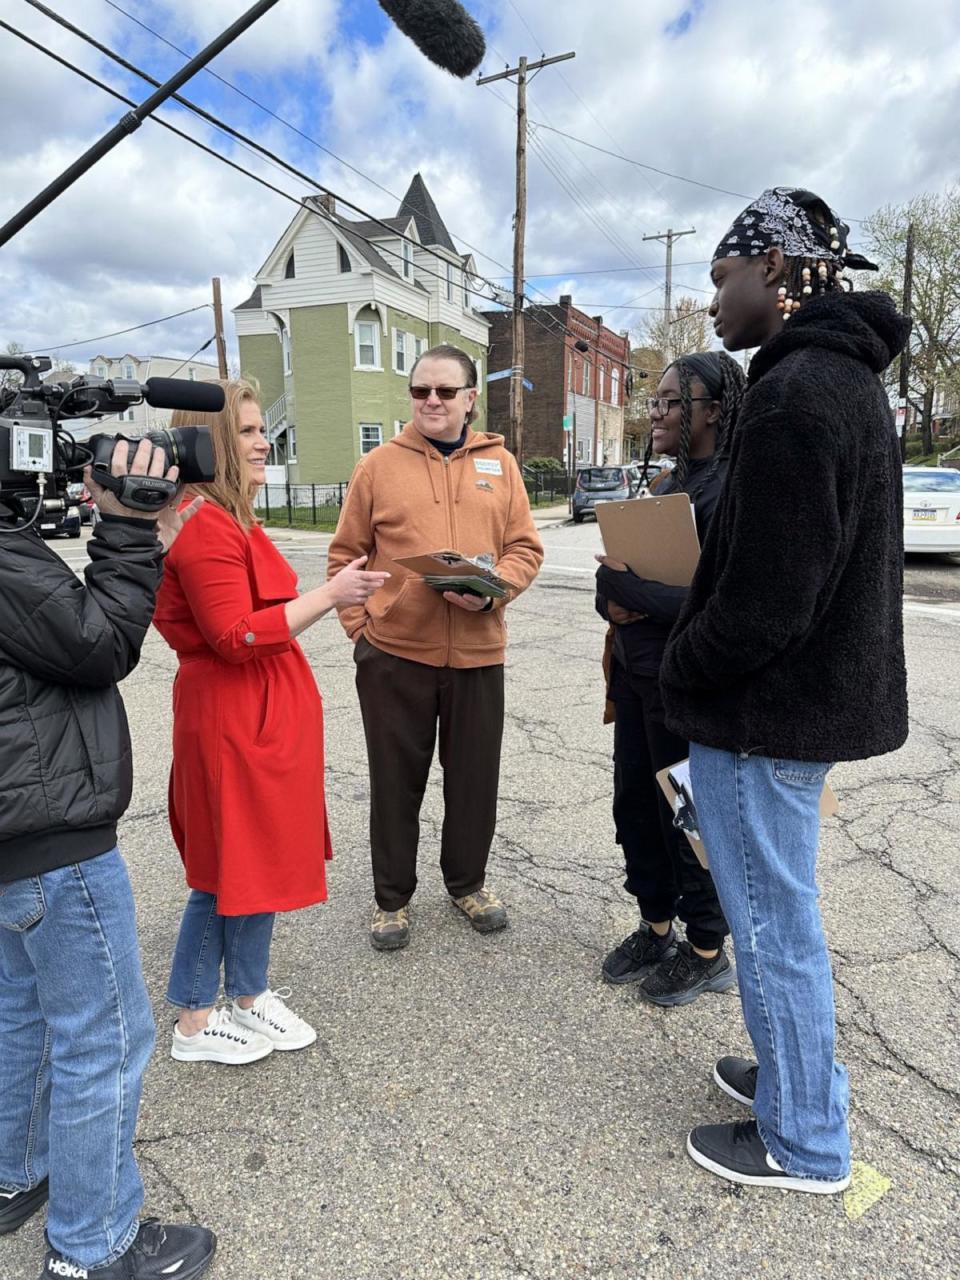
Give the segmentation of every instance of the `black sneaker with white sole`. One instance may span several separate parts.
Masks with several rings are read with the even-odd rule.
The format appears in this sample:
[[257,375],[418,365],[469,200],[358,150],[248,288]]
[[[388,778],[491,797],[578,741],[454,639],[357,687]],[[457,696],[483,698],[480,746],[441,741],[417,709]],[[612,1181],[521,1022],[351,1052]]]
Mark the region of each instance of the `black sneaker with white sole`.
[[714,1068],[713,1077],[716,1084],[729,1096],[746,1106],[752,1106],[756,1095],[758,1065],[755,1061],[735,1056],[725,1056],[718,1060]]
[[15,1231],[47,1202],[49,1195],[49,1180],[45,1178],[35,1187],[25,1191],[6,1191],[0,1188],[0,1235],[10,1234]]
[[687,941],[679,942],[674,956],[663,960],[640,984],[638,991],[644,999],[661,1007],[683,1006],[692,1002],[706,992],[723,992],[736,985],[736,972],[722,946],[717,956],[708,959],[700,956]]
[[638,981],[650,973],[651,969],[665,959],[671,958],[676,952],[677,942],[672,926],[666,935],[660,937],[647,923],[642,922],[638,929],[607,954],[602,963],[602,976],[605,981],[615,984],[623,984]]
[[162,1224],[157,1219],[146,1219],[141,1222],[139,1230],[130,1248],[111,1265],[90,1270],[71,1262],[55,1249],[48,1250],[40,1280],[50,1280],[55,1276],[67,1280],[138,1280],[197,1280],[208,1268],[216,1251],[217,1241],[214,1233],[204,1227]]
[[756,1121],[752,1119],[732,1124],[698,1126],[690,1132],[687,1139],[687,1152],[694,1161],[703,1168],[727,1180],[746,1185],[759,1186],[817,1194],[834,1194],[842,1192],[850,1185],[850,1175],[832,1181],[792,1175],[785,1172],[768,1152],[758,1131]]

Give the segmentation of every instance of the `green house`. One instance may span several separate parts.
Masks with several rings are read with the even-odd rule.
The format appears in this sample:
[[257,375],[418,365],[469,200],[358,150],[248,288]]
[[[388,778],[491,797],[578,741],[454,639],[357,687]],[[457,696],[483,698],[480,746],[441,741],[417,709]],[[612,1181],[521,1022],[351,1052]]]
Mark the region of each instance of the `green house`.
[[[464,348],[478,362],[479,386],[484,389],[489,322],[473,307],[474,258],[459,253],[419,173],[414,178],[396,216],[377,221],[351,221],[338,212],[332,197],[307,198],[256,275],[254,293],[234,310],[242,375],[257,380],[276,463],[286,465],[291,483],[330,483],[349,479],[358,457],[392,437],[409,418],[408,377],[417,354],[443,342]],[[484,429],[486,407],[481,393],[477,429]]]

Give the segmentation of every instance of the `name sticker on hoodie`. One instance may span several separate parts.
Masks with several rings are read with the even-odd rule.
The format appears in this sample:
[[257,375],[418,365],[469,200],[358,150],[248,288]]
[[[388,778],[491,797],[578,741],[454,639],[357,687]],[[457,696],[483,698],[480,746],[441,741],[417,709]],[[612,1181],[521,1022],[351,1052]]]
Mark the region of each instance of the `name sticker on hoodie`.
[[475,468],[478,473],[489,475],[502,475],[502,466],[499,459],[485,459],[479,458],[474,460]]

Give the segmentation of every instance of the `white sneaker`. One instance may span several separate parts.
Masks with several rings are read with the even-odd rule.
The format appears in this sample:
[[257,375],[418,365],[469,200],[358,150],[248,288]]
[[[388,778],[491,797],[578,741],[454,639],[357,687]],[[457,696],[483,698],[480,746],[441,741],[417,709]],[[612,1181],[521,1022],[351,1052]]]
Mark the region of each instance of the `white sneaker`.
[[281,1051],[297,1050],[313,1044],[317,1038],[317,1033],[308,1023],[288,1008],[284,1002],[292,993],[290,988],[264,991],[249,1009],[242,1009],[235,1000],[232,1007],[232,1019],[241,1026],[268,1039],[274,1048]]
[[273,1051],[274,1045],[268,1038],[235,1022],[227,1008],[211,1009],[206,1027],[189,1037],[180,1032],[179,1023],[175,1024],[173,1032],[171,1055],[177,1061],[206,1061],[239,1065],[254,1062],[267,1056]]

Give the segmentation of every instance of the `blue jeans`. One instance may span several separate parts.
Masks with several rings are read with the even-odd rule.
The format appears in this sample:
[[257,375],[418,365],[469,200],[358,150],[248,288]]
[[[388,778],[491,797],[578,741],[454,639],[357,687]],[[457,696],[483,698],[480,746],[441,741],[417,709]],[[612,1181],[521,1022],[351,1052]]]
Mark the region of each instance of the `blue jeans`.
[[791,1175],[831,1180],[847,1176],[850,1167],[847,1073],[835,1059],[835,1015],[831,967],[819,912],[815,870],[819,831],[819,801],[829,764],[792,761],[721,751],[691,743],[690,762],[694,799],[713,877],[734,941],[743,1014],[759,1065],[754,1111],[761,1137],[774,1159]]
[[89,860],[0,886],[0,1185],[8,1190],[28,1190],[49,1174],[50,1190],[47,1231],[52,1245],[81,1267],[111,1264],[129,1248],[137,1231],[144,1191],[132,1150],[143,1075],[154,1044],[154,1022],[141,971],[132,892],[124,862],[116,849]]
[[227,997],[258,996],[268,988],[267,974],[275,915],[271,912],[242,916],[222,916],[218,914],[215,895],[192,889],[185,908],[176,945],[167,994],[168,1001],[179,1008],[198,1009],[213,1007],[219,993],[221,964],[224,972],[224,987]]

